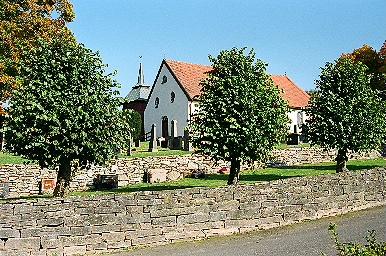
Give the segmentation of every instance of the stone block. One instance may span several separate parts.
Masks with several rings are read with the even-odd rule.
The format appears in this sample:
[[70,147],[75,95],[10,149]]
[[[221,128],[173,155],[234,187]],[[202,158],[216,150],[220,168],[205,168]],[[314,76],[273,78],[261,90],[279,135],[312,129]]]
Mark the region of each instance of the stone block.
[[109,232],[107,233],[102,233],[102,237],[101,235],[102,240],[108,243],[113,242],[117,242],[124,241],[126,236],[125,232]]
[[151,223],[152,225],[159,226],[172,226],[176,225],[177,216],[168,216],[166,217],[152,218]]
[[206,237],[219,236],[231,235],[232,234],[239,233],[239,228],[220,228],[218,229],[212,229],[202,231],[204,232]]
[[5,243],[5,249],[8,250],[17,250],[24,249],[22,250],[29,249],[36,250],[36,251],[40,249],[40,238],[38,237],[34,237],[32,238],[12,238],[8,239]]
[[203,213],[197,212],[199,213],[185,215],[181,215],[177,217],[177,222],[178,224],[195,223],[205,222],[209,221],[210,218],[209,213]]
[[62,243],[61,242],[57,237],[51,236],[42,236],[41,239],[41,247],[44,249],[62,249],[63,247]]
[[87,244],[86,246],[86,250],[91,252],[98,251],[106,251],[108,247],[107,248],[107,243],[105,242],[98,242],[100,243],[95,243]]
[[0,239],[3,238],[3,239],[12,238],[20,238],[20,234],[19,230],[15,229],[10,229],[12,228],[6,229],[0,228]]
[[167,181],[167,170],[165,169],[149,169],[147,172],[148,182],[151,183],[156,183],[163,182]]
[[107,248],[110,249],[127,249],[131,247],[132,245],[132,241],[130,240],[126,240],[122,241],[112,242],[107,242]]
[[68,247],[81,245],[85,245],[86,243],[86,236],[66,236],[64,237],[59,237],[58,240],[64,247]]
[[64,255],[68,256],[73,255],[80,255],[85,254],[87,249],[86,245],[81,245],[79,246],[72,246],[64,247],[63,249]]
[[133,238],[132,241],[132,245],[135,246],[141,245],[158,244],[162,244],[167,243],[167,241],[164,237],[160,236],[146,236],[148,237],[143,237]]

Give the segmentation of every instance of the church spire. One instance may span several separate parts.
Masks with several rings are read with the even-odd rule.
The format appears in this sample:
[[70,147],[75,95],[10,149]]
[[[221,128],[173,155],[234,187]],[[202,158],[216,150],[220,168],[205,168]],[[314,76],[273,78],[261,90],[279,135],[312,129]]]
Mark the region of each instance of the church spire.
[[[140,85],[144,85],[144,75],[143,71],[142,62],[140,62],[139,73],[138,77],[138,81],[137,85],[142,86]],[[139,57],[142,58],[142,56]]]

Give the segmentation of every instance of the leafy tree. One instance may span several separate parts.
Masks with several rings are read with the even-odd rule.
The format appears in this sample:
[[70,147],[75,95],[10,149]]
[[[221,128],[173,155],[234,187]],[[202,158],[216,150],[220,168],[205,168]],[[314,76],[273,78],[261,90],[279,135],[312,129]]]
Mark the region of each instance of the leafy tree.
[[141,134],[142,122],[141,115],[137,112],[133,110],[129,109],[125,109],[124,112],[127,119],[128,124],[130,128],[131,135],[134,141],[135,140],[139,140]]
[[266,71],[266,64],[259,60],[255,60],[255,54],[253,50],[246,54],[244,49],[233,48],[229,50],[224,50],[216,57],[209,56],[214,70],[208,74],[208,78],[202,83],[202,93],[200,99],[200,109],[191,126],[193,145],[199,148],[198,152],[210,156],[216,160],[231,161],[231,167],[228,184],[236,184],[239,180],[240,166],[242,161],[248,162],[257,160],[264,161],[276,144],[283,139],[287,132],[288,119],[287,114],[288,109],[287,104],[280,95],[280,91],[274,84],[270,76]]
[[340,59],[348,58],[356,62],[360,62],[366,65],[367,69],[366,73],[370,76],[370,85],[372,89],[376,90],[383,99],[386,100],[386,40],[379,52],[378,53],[375,49],[368,45],[365,45],[358,49],[356,49],[351,53],[342,55]]
[[81,167],[85,167],[89,164],[102,164],[108,159],[116,154],[118,148],[125,145],[128,135],[127,131],[128,124],[123,112],[118,109],[122,102],[115,96],[119,93],[113,89],[118,85],[111,75],[105,75],[104,66],[98,54],[92,52],[81,45],[75,44],[66,44],[60,41],[50,43],[39,41],[38,46],[31,51],[23,53],[24,57],[21,62],[20,78],[22,82],[21,88],[16,91],[10,100],[9,115],[6,125],[6,137],[8,150],[32,160],[36,160],[41,167],[52,167],[59,166],[56,186],[54,196],[63,196],[68,190],[72,170],[71,166],[74,160],[78,160]]
[[310,139],[312,143],[318,144],[326,148],[337,149],[338,153],[336,158],[337,164],[336,171],[341,172],[347,170],[346,165],[349,150],[356,151],[376,148],[380,145],[385,134],[385,104],[374,90],[371,89],[366,66],[360,63],[357,63],[350,59],[341,59],[332,63],[327,63],[322,70],[319,80],[316,81],[316,90],[314,94],[311,98],[310,106],[308,111],[309,117],[308,123]]
[[[17,67],[24,48],[32,49],[36,44],[38,39],[43,39],[47,41],[54,39],[59,39],[74,42],[75,40],[71,32],[66,28],[65,24],[72,21],[74,17],[73,7],[69,0],[0,0],[0,103],[6,101],[10,96],[13,90],[21,85],[17,82],[16,77],[19,71]],[[3,112],[0,105],[0,114]]]

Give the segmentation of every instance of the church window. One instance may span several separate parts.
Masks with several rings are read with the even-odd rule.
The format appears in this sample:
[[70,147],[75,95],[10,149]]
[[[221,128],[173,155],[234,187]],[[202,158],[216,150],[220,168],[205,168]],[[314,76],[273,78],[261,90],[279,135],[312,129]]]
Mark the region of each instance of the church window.
[[167,77],[165,74],[162,79],[162,80],[161,84],[165,84],[167,81]]
[[175,100],[175,93],[173,92],[171,92],[171,102],[172,104]]
[[155,108],[158,108],[159,104],[159,99],[160,98],[156,97],[155,102]]

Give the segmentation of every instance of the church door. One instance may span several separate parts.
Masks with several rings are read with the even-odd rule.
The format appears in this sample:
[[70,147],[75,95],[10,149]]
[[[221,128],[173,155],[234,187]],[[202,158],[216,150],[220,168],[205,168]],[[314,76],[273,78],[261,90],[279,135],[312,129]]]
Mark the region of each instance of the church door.
[[166,148],[167,148],[168,144],[169,131],[168,126],[168,122],[169,124],[168,118],[167,116],[163,116],[162,119],[162,136],[164,139],[165,140],[161,142],[161,147]]

